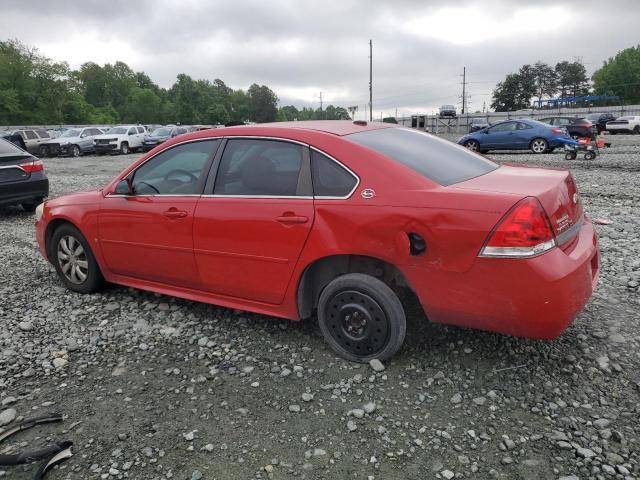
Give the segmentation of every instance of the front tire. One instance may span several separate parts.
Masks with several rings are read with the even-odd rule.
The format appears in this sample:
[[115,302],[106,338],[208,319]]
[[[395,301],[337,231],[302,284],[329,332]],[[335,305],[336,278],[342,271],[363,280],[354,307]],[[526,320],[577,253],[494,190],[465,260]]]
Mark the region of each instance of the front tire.
[[466,148],[472,151],[479,152],[480,150],[480,146],[478,141],[474,140],[469,140],[464,143],[465,148]]
[[633,130],[633,134],[640,134],[640,126],[635,126],[635,128]]
[[340,356],[353,362],[366,363],[373,359],[384,361],[392,357],[402,346],[406,332],[406,321],[404,309],[397,295],[384,283],[378,279],[369,275],[357,273],[341,275],[329,283],[323,290],[318,303],[318,317],[319,325],[326,342]]
[[56,229],[51,239],[50,256],[58,275],[67,288],[78,293],[92,293],[100,289],[104,285],[104,280],[89,244],[77,228],[66,223]]
[[129,153],[131,151],[127,142],[122,142],[120,149],[120,153],[125,155]]
[[530,149],[533,153],[537,154],[541,154],[545,153],[548,149],[548,143],[545,139],[541,138],[537,138],[533,140],[532,141],[530,145]]

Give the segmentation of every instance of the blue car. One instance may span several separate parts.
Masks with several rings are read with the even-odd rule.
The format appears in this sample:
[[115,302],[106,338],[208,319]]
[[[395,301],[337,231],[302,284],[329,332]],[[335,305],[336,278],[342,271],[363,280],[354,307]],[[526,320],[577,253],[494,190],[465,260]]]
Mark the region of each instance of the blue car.
[[154,148],[158,145],[176,136],[181,134],[188,133],[188,130],[184,127],[166,126],[168,127],[161,127],[157,128],[152,132],[144,137],[142,148],[144,151],[148,151]]
[[461,137],[457,143],[471,150],[484,153],[490,150],[530,150],[535,154],[550,153],[556,148],[564,145],[569,137],[566,129],[562,127],[555,127],[535,120],[525,119],[517,119],[500,122]]

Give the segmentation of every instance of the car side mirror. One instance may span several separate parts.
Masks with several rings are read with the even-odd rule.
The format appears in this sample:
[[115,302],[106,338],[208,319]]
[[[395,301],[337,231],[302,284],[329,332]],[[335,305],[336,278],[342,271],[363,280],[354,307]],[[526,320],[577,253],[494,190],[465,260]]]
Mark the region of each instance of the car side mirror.
[[114,192],[114,194],[123,195],[133,195],[133,188],[130,180],[128,179],[122,179],[116,186]]

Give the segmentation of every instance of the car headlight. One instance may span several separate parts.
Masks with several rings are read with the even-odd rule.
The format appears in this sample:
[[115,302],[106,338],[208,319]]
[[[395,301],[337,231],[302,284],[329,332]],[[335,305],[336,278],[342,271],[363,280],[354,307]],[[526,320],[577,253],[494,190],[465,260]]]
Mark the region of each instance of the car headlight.
[[44,207],[44,203],[46,202],[41,202],[36,208],[35,213],[36,221],[38,221],[42,218]]

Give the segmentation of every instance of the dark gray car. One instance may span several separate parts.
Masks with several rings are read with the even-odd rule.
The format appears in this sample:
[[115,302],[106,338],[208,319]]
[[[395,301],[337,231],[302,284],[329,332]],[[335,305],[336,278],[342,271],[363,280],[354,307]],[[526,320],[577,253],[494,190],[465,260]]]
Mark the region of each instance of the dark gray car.
[[32,211],[48,196],[49,184],[42,161],[8,141],[0,139],[0,205],[21,204],[25,210]]

